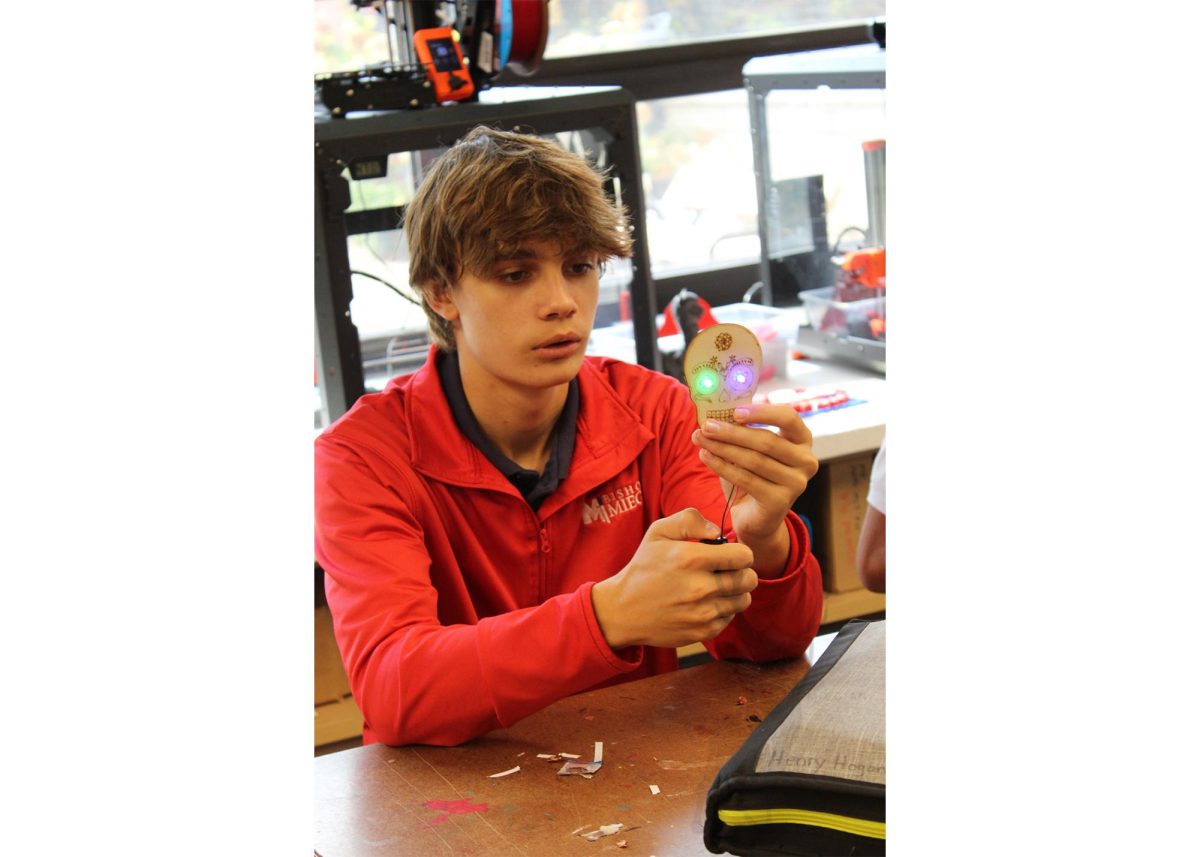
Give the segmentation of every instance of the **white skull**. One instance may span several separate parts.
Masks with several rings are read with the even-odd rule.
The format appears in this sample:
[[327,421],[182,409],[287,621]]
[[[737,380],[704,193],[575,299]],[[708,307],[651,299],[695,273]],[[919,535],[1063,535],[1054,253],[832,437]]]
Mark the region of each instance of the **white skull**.
[[741,325],[731,324],[718,324],[701,330],[688,346],[684,356],[684,370],[690,395],[697,408],[697,423],[702,426],[707,419],[732,422],[734,408],[751,403],[761,374],[762,360],[761,345],[751,331]]

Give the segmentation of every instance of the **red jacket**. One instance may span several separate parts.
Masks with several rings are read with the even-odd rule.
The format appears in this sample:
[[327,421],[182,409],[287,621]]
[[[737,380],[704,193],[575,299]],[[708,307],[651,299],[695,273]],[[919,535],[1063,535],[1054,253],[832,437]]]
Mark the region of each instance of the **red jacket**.
[[[565,696],[600,686],[674,670],[677,666],[676,650],[635,646],[614,652],[601,635],[589,596],[593,583],[618,573],[631,558],[651,522],[693,505],[718,524],[725,502],[718,479],[700,460],[691,439],[696,414],[685,387],[673,378],[612,359],[587,357],[580,372],[580,408],[574,453],[567,477],[536,512],[457,427],[439,381],[431,352],[426,364],[414,374],[393,379],[381,393],[365,395],[316,441],[316,557],[326,573],[326,589],[337,639],[353,693],[364,717],[364,743],[454,745],[514,722]],[[799,518],[788,514],[793,547],[783,577],[760,581],[751,605],[706,647],[716,656],[764,660],[801,656],[818,629],[822,601],[820,573]]]

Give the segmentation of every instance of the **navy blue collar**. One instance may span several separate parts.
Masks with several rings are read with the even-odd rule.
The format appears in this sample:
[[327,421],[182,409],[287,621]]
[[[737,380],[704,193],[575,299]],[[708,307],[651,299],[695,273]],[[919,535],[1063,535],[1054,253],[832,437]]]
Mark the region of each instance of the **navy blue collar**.
[[457,352],[444,352],[438,349],[436,364],[438,375],[453,417],[461,431],[500,472],[520,491],[532,508],[536,510],[544,499],[550,495],[566,477],[574,454],[575,428],[579,410],[579,383],[577,377],[571,380],[563,410],[552,432],[550,442],[550,457],[543,473],[524,468],[504,455],[485,435],[471,409],[461,381]]

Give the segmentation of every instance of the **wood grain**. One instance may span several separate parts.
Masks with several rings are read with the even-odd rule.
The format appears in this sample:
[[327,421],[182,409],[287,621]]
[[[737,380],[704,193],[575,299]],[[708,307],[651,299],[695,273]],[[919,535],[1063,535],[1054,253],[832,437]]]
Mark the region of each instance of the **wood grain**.
[[[322,857],[356,857],[360,855],[655,855],[661,857],[705,855],[702,834],[707,792],[717,771],[757,725],[749,716],[764,718],[808,670],[806,660],[764,664],[717,662],[568,697],[512,726],[454,748],[370,745],[315,758],[316,853]],[[590,761],[596,741],[603,741],[603,766],[592,779],[556,774],[563,763],[537,759],[539,753],[573,752]],[[626,826],[618,834],[589,842],[580,835],[616,821]],[[521,765],[520,772],[493,780],[488,776]],[[653,796],[649,785],[657,785],[662,793]]]

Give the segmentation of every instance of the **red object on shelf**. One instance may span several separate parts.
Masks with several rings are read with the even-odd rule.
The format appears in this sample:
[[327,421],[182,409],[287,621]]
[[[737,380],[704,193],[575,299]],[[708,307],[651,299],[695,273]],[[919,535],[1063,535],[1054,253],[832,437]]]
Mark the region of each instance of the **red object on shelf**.
[[806,388],[799,387],[789,391],[785,390],[776,391],[766,396],[756,396],[754,401],[769,401],[775,404],[786,404],[790,406],[800,414],[809,414],[831,409],[845,404],[851,400],[849,395],[843,388],[820,393],[809,392]]
[[[664,320],[657,332],[657,336],[661,337],[681,333],[670,307],[669,305],[664,315]],[[703,311],[698,323],[698,328],[703,329],[714,325],[718,323],[712,313],[710,303],[702,298],[696,298]]]
[[[846,288],[863,287],[867,289],[875,289],[884,288],[886,281],[886,250],[880,247],[849,251],[843,258],[839,286]],[[838,299],[845,300],[859,299],[856,297],[845,296]],[[862,297],[872,297],[875,295],[862,295]]]

